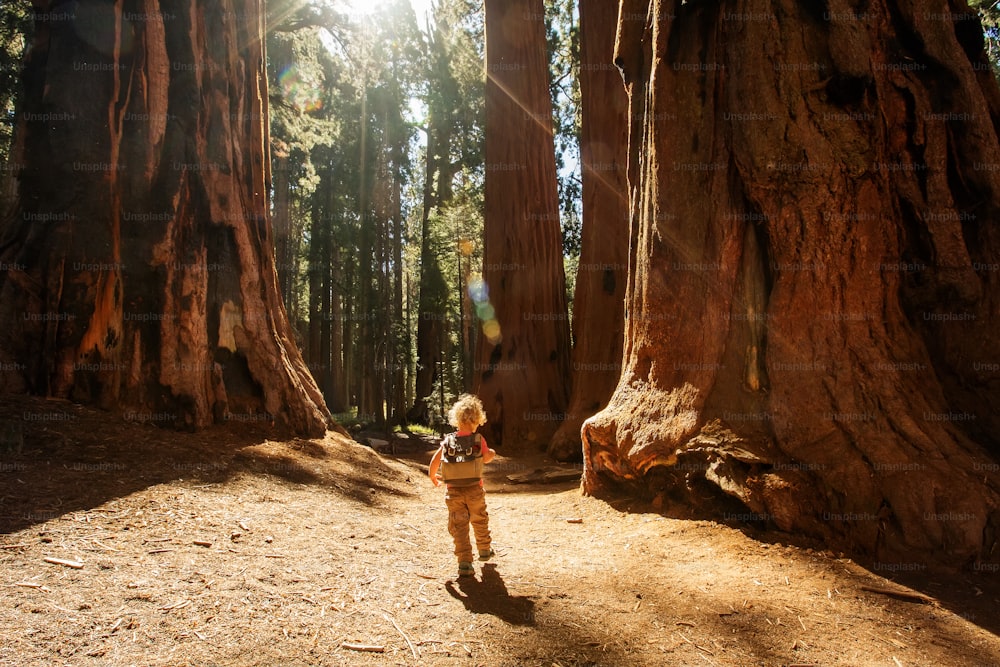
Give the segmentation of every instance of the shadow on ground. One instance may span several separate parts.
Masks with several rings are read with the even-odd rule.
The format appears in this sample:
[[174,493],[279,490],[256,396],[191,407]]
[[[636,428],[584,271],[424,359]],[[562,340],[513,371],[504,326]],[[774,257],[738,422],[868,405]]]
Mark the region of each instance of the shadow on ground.
[[407,472],[384,463],[373,451],[330,432],[325,440],[298,440],[265,424],[232,423],[193,433],[175,431],[144,421],[63,401],[21,396],[4,396],[0,408],[0,429],[5,434],[0,452],[0,534],[12,533],[74,511],[90,509],[155,485],[181,480],[194,484],[224,483],[239,474],[268,474],[292,483],[318,485],[353,501],[371,505],[379,503],[380,494],[407,495]]
[[[837,556],[851,558],[851,564],[846,568],[855,575],[860,587],[867,582],[873,590],[860,590],[859,594],[881,601],[896,601],[911,608],[931,626],[940,625],[940,611],[946,610],[1000,638],[1000,616],[995,611],[1000,608],[1000,565],[992,563],[950,569],[946,566],[929,567],[917,562],[880,562],[869,555],[835,552]],[[802,550],[834,554],[833,550],[817,539],[777,531],[764,521],[742,520],[746,516],[754,516],[743,505],[705,502],[700,508],[672,501],[656,503],[629,495],[624,486],[609,483],[597,497],[618,511],[625,513],[649,513],[677,520],[710,521],[736,529],[756,542],[792,546]],[[1000,665],[1000,655],[983,655],[984,664]],[[719,500],[716,496],[705,500]]]
[[490,614],[512,625],[526,625],[531,626],[535,624],[534,600],[527,596],[519,596],[510,594],[495,564],[485,564],[482,569],[481,578],[469,577],[458,577],[457,581],[449,581],[444,585],[450,595],[461,602],[469,612],[476,614]]

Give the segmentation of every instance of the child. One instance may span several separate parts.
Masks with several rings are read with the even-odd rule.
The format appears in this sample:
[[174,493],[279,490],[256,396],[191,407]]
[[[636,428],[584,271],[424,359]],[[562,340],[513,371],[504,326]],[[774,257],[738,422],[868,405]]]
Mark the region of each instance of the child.
[[475,574],[472,563],[473,556],[469,534],[470,520],[473,527],[480,560],[485,561],[493,557],[482,476],[482,466],[495,458],[495,451],[490,449],[484,438],[474,432],[486,419],[481,401],[474,395],[462,394],[448,413],[449,421],[458,431],[447,435],[430,462],[429,476],[435,487],[440,485],[437,475],[439,468],[447,487],[446,502],[449,512],[449,531],[454,540],[455,554],[459,562],[459,576],[467,576]]

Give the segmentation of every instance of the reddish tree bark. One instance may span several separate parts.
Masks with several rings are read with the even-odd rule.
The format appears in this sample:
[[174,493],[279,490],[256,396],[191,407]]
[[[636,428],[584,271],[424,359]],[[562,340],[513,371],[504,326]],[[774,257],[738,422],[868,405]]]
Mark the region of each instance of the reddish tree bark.
[[486,95],[486,190],[484,278],[489,293],[480,295],[479,315],[485,320],[477,376],[478,390],[489,420],[484,433],[490,443],[515,449],[524,446],[545,447],[565,413],[569,392],[569,330],[562,259],[551,108],[542,0],[485,0],[485,18],[487,75]]
[[256,0],[144,2],[58,4],[37,0],[36,37],[27,60],[23,122],[25,168],[20,175],[20,210],[0,245],[0,260],[20,267],[0,276],[0,316],[8,325],[0,335],[0,358],[23,365],[23,372],[4,376],[4,389],[58,396],[124,410],[127,418],[196,429],[225,419],[283,421],[303,433],[322,434],[331,417],[292,339],[278,290],[267,204],[269,173],[262,7]]
[[596,493],[608,480],[626,480],[665,500],[702,503],[708,488],[780,529],[817,536],[876,558],[965,562],[996,557],[1000,520],[996,456],[998,328],[1000,233],[993,221],[1000,207],[1000,94],[983,53],[981,28],[961,2],[893,0],[871,3],[859,14],[840,1],[811,6],[789,0],[720,4],[623,0],[616,54],[630,93],[630,182],[633,208],[632,280],[626,302],[625,368],[608,407],[584,424],[585,490]]
[[572,393],[567,416],[549,444],[549,454],[559,460],[579,460],[582,455],[580,431],[583,421],[605,406],[621,374],[621,360],[624,329],[623,309],[627,276],[628,244],[627,157],[628,101],[619,72],[613,63],[618,6],[605,0],[581,0],[579,5],[581,44],[580,82],[582,103],[581,151],[583,190],[583,220],[581,253],[577,275],[573,314]]

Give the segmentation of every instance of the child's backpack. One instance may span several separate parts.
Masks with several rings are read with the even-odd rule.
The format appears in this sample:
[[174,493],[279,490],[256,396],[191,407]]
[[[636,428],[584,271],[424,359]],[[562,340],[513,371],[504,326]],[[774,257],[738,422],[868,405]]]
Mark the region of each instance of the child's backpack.
[[479,433],[459,436],[454,433],[446,435],[442,442],[442,454],[441,475],[445,482],[452,486],[470,486],[478,484],[482,478],[483,467],[482,452],[482,438]]

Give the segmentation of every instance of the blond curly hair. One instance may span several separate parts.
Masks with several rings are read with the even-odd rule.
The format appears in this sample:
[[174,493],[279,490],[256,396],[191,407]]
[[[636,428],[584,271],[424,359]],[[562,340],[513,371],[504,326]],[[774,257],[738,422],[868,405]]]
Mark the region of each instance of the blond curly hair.
[[474,429],[487,422],[482,402],[477,396],[470,394],[462,394],[457,400],[448,412],[448,418],[449,422],[453,427],[458,428],[461,426],[470,426]]

